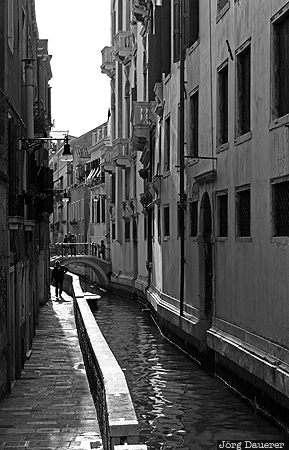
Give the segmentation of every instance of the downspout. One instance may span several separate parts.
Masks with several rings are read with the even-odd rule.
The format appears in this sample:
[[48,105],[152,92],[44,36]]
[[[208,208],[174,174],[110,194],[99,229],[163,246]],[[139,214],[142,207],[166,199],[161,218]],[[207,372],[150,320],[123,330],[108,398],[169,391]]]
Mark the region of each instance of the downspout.
[[185,240],[184,217],[184,212],[186,207],[184,185],[184,58],[183,25],[183,0],[180,0],[180,16],[179,20],[180,40],[179,45],[180,43],[180,114],[179,147],[179,156],[180,178],[180,190],[179,194],[180,198],[179,218],[180,222],[179,224],[180,228],[180,279],[179,283],[180,311],[180,316],[183,316],[184,310],[184,300],[185,256]]
[[[211,97],[211,147],[212,165],[212,169],[215,170],[214,147],[214,139],[213,141],[214,134],[213,111],[213,85],[212,52],[212,11],[211,0],[209,2],[209,30],[210,36],[209,34],[210,56],[210,83],[211,89],[210,87],[211,93],[210,91]],[[214,216],[215,208],[214,195],[212,195],[211,221],[212,235],[211,233],[212,255],[212,270],[213,274],[212,285],[212,314],[215,315],[215,305],[216,283],[216,272],[215,268],[216,258],[216,248],[215,243],[213,237],[214,236],[215,224]]]
[[[26,139],[34,139],[34,114],[33,107],[34,95],[33,72],[33,60],[30,58],[25,60],[25,83],[26,105]],[[23,185],[25,192],[28,192],[28,183],[29,171],[28,164],[29,160],[27,152],[24,152],[23,177]],[[25,219],[28,219],[28,209],[25,203],[24,209],[24,213]]]

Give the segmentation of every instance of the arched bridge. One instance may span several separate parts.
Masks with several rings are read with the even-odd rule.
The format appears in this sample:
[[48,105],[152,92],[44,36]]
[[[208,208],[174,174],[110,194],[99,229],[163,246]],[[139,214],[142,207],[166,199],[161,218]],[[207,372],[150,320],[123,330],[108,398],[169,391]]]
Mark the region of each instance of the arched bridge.
[[93,270],[96,275],[100,285],[104,287],[108,287],[111,273],[111,265],[110,261],[104,260],[95,256],[87,255],[78,255],[74,256],[58,256],[54,258],[54,261],[58,260],[62,264],[69,268],[68,269],[77,274],[78,272],[80,275],[81,269],[79,268],[84,266]]

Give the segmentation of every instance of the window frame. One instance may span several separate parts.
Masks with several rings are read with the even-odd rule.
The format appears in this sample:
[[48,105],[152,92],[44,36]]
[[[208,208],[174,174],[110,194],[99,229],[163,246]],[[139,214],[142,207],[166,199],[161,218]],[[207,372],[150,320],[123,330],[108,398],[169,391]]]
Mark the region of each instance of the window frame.
[[284,176],[286,177],[281,177],[273,179],[271,179],[271,184],[270,182],[271,190],[270,188],[271,198],[271,237],[273,241],[278,241],[281,239],[289,240],[289,232],[288,230],[288,234],[275,234],[276,227],[275,218],[276,220],[275,202],[276,194],[274,191],[278,185],[285,183],[289,183],[289,176]]
[[[217,70],[218,79],[217,86],[217,140],[217,147],[222,146],[229,143],[229,138],[229,63],[227,58],[219,67]],[[224,74],[225,70],[227,75],[226,84],[226,95],[224,95]],[[224,103],[226,103],[226,114],[224,114]],[[224,131],[224,127],[226,130],[224,134]],[[226,120],[226,127],[225,128],[225,122]],[[227,135],[224,137],[225,133]]]
[[[228,190],[221,190],[223,191],[218,191],[216,194],[216,198],[217,216],[216,214],[217,220],[217,227],[216,234],[217,238],[222,239],[227,239],[229,236],[229,201]],[[220,202],[222,197],[224,198],[225,197],[227,201],[226,222],[226,234],[221,234],[221,206]]]
[[[189,203],[189,236],[192,238],[197,238],[198,234],[199,222],[199,200],[193,199],[191,199]],[[196,210],[196,214],[192,214],[193,212],[193,208],[197,209]],[[194,228],[195,229],[195,233],[193,233],[193,225],[195,225]],[[192,219],[193,217],[195,220],[194,222]]]
[[[168,240],[170,237],[170,204],[164,204],[163,207],[163,231],[164,233],[163,238],[164,240]],[[168,217],[165,216],[167,215]]]
[[[235,101],[236,109],[235,136],[237,138],[251,132],[252,122],[252,114],[251,110],[252,104],[252,63],[251,40],[251,36],[237,49],[236,54],[236,88],[235,95],[236,103]],[[246,69],[244,61],[249,52],[249,83],[244,90],[244,80],[246,77]],[[247,104],[245,103],[248,98],[249,96],[249,100]],[[248,121],[248,124],[245,122]]]
[[[241,241],[246,240],[251,241],[252,239],[252,203],[251,199],[252,195],[251,188],[249,184],[241,186],[235,188],[235,229],[236,239]],[[249,209],[250,216],[250,222],[249,227],[250,225],[250,231],[249,235],[240,234],[240,194],[245,191],[249,191],[250,197],[250,206],[249,204],[250,210]]]
[[[271,107],[270,109],[271,115],[270,119],[273,120],[279,119],[287,116],[289,121],[289,96],[288,99],[288,111],[284,113],[280,113],[280,106],[279,102],[280,94],[280,64],[278,52],[279,45],[278,44],[278,34],[277,30],[280,26],[286,19],[289,21],[289,4],[287,4],[276,13],[271,19],[271,85]],[[289,63],[289,57],[288,60]]]
[[[196,159],[199,155],[199,86],[190,93],[189,100],[188,104],[189,104],[188,124],[189,142],[188,150],[189,152],[189,156],[196,157]],[[194,101],[197,103],[193,105]]]

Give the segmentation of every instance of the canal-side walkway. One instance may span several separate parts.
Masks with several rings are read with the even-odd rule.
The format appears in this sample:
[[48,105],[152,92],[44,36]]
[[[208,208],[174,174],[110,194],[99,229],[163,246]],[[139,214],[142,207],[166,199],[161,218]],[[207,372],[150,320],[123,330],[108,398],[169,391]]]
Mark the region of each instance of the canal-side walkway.
[[36,334],[33,340],[31,357],[26,361],[21,377],[15,384],[10,395],[0,403],[0,447],[10,449],[67,450],[75,450],[102,449],[96,413],[85,372],[74,319],[72,298],[63,293],[63,299],[56,300],[53,291],[52,300],[40,309]]

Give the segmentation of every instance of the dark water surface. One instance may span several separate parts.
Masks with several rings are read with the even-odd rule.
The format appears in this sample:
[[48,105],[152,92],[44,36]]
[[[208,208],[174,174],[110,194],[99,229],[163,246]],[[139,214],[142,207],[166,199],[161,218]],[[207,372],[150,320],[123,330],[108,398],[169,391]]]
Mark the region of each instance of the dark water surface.
[[148,449],[164,450],[173,449],[191,450],[204,449],[217,449],[217,440],[280,440],[289,439],[289,436],[254,411],[219,380],[206,373],[189,357],[163,337],[143,305],[131,300],[109,295],[99,300],[97,308],[92,309],[98,324],[108,343],[125,374],[140,426],[140,443],[147,444]]

